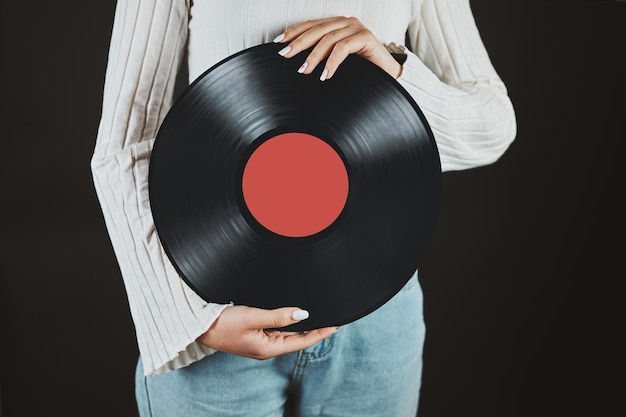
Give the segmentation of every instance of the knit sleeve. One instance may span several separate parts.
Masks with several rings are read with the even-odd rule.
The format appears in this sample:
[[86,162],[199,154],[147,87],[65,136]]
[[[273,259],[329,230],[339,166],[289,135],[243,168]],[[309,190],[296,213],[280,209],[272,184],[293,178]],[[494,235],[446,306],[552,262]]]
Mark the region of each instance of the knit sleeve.
[[468,0],[424,0],[415,2],[414,17],[409,28],[409,35],[414,53],[409,53],[401,75],[398,80],[414,98],[423,111],[431,127],[439,149],[443,171],[460,170],[494,163],[506,150],[516,135],[516,121],[514,111],[505,86],[493,67],[476,26]]
[[210,327],[225,306],[205,302],[182,281],[166,256],[156,234],[148,199],[148,172],[150,155],[156,133],[173,100],[173,90],[177,71],[183,56],[188,34],[188,2],[184,0],[121,0],[117,3],[105,78],[102,114],[91,165],[95,188],[124,282],[146,375],[159,374],[188,364],[214,352],[194,340]]

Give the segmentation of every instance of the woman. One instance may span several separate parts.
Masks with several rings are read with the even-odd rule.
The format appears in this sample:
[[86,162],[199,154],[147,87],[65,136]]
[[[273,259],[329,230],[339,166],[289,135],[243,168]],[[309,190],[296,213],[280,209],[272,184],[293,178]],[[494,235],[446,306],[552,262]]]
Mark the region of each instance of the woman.
[[[416,276],[387,304],[362,319],[342,327],[321,329],[302,334],[263,331],[267,328],[282,327],[307,318],[307,313],[294,305],[271,311],[205,302],[184,284],[169,262],[156,235],[148,201],[147,184],[149,158],[156,132],[171,105],[177,71],[186,51],[190,82],[217,62],[245,48],[272,41],[285,45],[279,54],[290,60],[300,51],[315,46],[297,71],[306,77],[327,58],[319,83],[334,77],[348,53],[360,54],[396,78],[420,105],[434,133],[444,171],[465,169],[495,162],[515,137],[515,117],[506,89],[491,64],[474,22],[468,0],[400,0],[392,2],[357,0],[292,1],[288,0],[121,0],[117,6],[106,75],[101,123],[92,162],[95,185],[127,291],[141,355],[137,370],[137,397],[141,415],[166,416],[282,416],[286,411],[301,416],[415,416],[418,404],[423,340],[422,295]],[[396,61],[384,44],[403,44],[407,33],[411,44],[405,60]]]

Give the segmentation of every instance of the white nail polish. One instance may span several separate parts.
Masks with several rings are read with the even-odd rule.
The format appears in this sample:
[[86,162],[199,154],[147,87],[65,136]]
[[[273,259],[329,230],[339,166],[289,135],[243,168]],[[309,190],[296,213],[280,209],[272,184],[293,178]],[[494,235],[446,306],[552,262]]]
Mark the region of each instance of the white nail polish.
[[301,74],[305,71],[308,66],[308,63],[306,62],[304,62],[300,67],[297,72]]
[[275,38],[273,40],[274,43],[278,43],[282,41],[285,37],[285,34],[283,33],[279,35]]
[[325,81],[328,74],[328,70],[326,69],[324,69],[320,77],[320,81]]
[[291,47],[289,46],[284,47],[286,48],[281,49],[278,53],[279,55],[284,56],[291,51]]
[[293,320],[299,321],[307,319],[309,316],[309,312],[305,310],[297,310],[292,312],[292,316]]

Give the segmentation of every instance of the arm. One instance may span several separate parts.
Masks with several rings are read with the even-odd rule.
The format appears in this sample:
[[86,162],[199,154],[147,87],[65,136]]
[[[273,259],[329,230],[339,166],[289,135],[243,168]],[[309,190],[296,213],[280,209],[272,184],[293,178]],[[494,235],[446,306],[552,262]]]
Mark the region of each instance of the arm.
[[118,2],[110,48],[105,84],[102,117],[91,165],[96,190],[125,285],[146,375],[158,374],[187,365],[217,350],[263,359],[308,347],[335,332],[336,328],[319,329],[302,334],[264,331],[264,328],[288,326],[306,318],[306,313],[293,306],[269,311],[242,306],[229,306],[205,302],[182,281],[167,257],[157,237],[148,199],[148,172],[150,155],[157,131],[172,103],[175,78],[186,44],[188,29],[188,2],[184,0],[127,0]]
[[135,324],[138,343],[146,374],[153,374],[186,365],[214,351],[194,341],[210,327],[225,306],[206,303],[184,284],[165,255],[156,234],[149,205],[147,184],[150,153],[158,128],[172,103],[175,77],[182,58],[187,37],[188,6],[185,0],[154,0],[150,1],[128,0],[118,2],[116,10],[105,80],[102,115],[91,165],[95,187],[127,291],[131,313]]
[[423,0],[420,9],[416,2],[413,19],[409,28],[409,33],[414,54],[409,52],[401,76],[397,79],[413,97],[423,110],[437,142],[444,171],[467,169],[495,162],[506,150],[517,134],[515,114],[505,86],[493,68],[474,21],[468,0]]

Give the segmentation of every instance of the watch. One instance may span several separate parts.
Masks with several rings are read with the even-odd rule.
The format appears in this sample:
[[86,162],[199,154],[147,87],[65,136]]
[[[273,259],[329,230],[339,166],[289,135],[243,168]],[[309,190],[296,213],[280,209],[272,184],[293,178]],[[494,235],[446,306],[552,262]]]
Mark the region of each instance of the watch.
[[407,52],[406,54],[407,48],[403,45],[399,45],[393,42],[384,45],[385,47],[390,53],[393,57],[400,65],[404,64],[407,58]]

